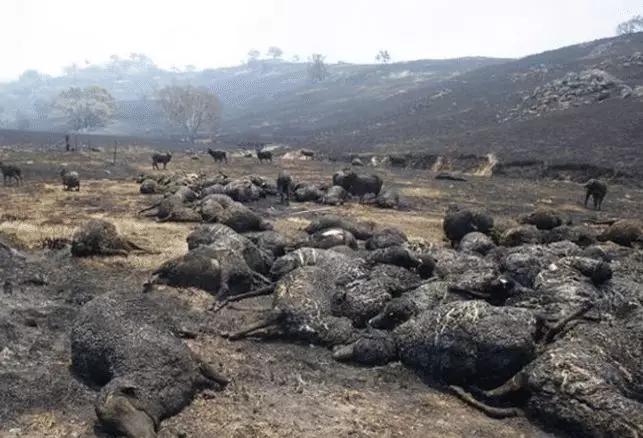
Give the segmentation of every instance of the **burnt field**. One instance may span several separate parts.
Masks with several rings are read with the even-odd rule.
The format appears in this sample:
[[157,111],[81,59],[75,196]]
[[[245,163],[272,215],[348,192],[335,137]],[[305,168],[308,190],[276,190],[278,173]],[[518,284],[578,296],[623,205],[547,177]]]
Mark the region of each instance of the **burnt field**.
[[[643,270],[639,229],[630,247],[605,240],[609,224],[624,219],[638,225],[643,218],[643,190],[611,183],[601,211],[584,208],[584,188],[576,182],[465,175],[466,181],[440,180],[429,170],[361,167],[355,171],[380,175],[384,190],[399,195],[397,208],[385,208],[351,199],[337,205],[313,201],[327,199],[331,176],[347,164],[275,157],[272,164],[232,155],[227,164],[216,164],[209,155],[175,152],[166,170],[152,170],[151,149],[121,146],[115,164],[109,148],[66,153],[14,147],[4,150],[2,161],[22,168],[24,183],[0,188],[0,437],[137,436],[186,437],[465,436],[641,436],[641,314]],[[451,204],[473,213],[484,209],[495,225],[463,240],[452,249],[443,229],[443,220]],[[282,168],[300,185],[288,206],[280,204],[273,185]],[[64,191],[58,174],[62,166],[80,174],[80,191]],[[262,288],[273,294],[236,301],[231,297]],[[403,305],[401,316],[389,317],[385,306]],[[517,376],[511,390],[488,392]],[[345,222],[322,226],[328,215],[339,215]],[[549,212],[545,219],[523,216],[537,209]],[[244,335],[239,331],[259,321],[265,325]],[[141,183],[152,188],[142,195]]]

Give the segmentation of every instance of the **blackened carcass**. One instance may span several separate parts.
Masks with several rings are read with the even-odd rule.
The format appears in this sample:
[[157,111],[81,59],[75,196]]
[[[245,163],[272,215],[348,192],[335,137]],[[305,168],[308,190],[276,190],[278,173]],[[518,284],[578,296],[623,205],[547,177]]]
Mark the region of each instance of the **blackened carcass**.
[[354,330],[350,320],[346,318],[333,316],[331,308],[332,299],[336,289],[335,284],[335,274],[319,267],[313,266],[304,266],[291,271],[278,281],[274,291],[271,311],[262,319],[236,332],[227,334],[230,339],[239,339],[266,329],[275,329],[285,336],[325,345],[336,345],[346,343],[350,340]]
[[201,388],[226,385],[227,381],[212,366],[192,352],[182,341],[175,337],[168,317],[164,318],[161,310],[143,294],[132,296],[116,293],[107,293],[92,300],[82,308],[75,321],[71,333],[71,367],[75,374],[90,385],[101,388],[95,404],[95,411],[102,426],[109,432],[133,438],[153,438],[162,420],[180,412]]
[[370,238],[373,234],[374,225],[370,223],[358,222],[336,215],[325,215],[314,219],[305,229],[307,233],[312,234],[325,229],[336,228],[341,228],[350,232],[358,239],[363,240]]
[[424,374],[448,383],[467,384],[473,383],[488,387],[506,380],[536,357],[537,320],[533,313],[524,309],[509,307],[496,307],[479,300],[448,303],[426,311],[395,329],[394,335],[402,362]]
[[481,210],[461,209],[455,206],[450,206],[443,220],[443,229],[446,236],[451,242],[453,246],[463,238],[466,234],[477,231],[488,235],[494,224],[493,218],[487,213]]
[[111,223],[104,220],[95,219],[86,223],[77,230],[72,239],[71,250],[72,255],[79,257],[85,257],[98,255],[109,256],[126,256],[131,252],[147,252],[147,251],[119,234],[115,226]]

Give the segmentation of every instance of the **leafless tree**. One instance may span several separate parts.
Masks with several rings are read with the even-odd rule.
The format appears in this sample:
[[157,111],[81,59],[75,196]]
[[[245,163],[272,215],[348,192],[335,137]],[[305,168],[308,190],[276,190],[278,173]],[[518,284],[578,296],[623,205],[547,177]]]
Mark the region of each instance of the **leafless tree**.
[[629,20],[622,23],[618,25],[616,31],[618,35],[626,35],[635,33],[639,32],[643,32],[643,16],[638,15],[633,17]]
[[72,87],[60,93],[55,101],[55,108],[67,117],[68,123],[71,128],[76,131],[83,131],[90,130],[97,127],[104,126],[110,121],[113,115],[115,107],[114,99],[106,89],[96,86],[91,86],[84,88]]
[[26,114],[19,110],[17,110],[15,114],[14,120],[14,124],[17,130],[28,130],[31,126],[31,122]]
[[42,98],[37,98],[32,104],[33,109],[38,120],[47,120],[50,114],[53,109],[53,103],[49,100]]
[[271,58],[276,59],[274,60],[280,59],[283,54],[283,50],[281,48],[274,46],[272,46],[268,48],[267,53]]
[[213,133],[221,108],[220,102],[216,95],[204,87],[194,87],[189,85],[187,86],[169,86],[162,89],[158,92],[158,99],[162,110],[165,114],[169,122],[183,131],[187,136],[190,142],[194,142],[196,136],[200,130],[207,130]]
[[255,49],[252,49],[248,51],[247,55],[248,61],[248,65],[257,61],[260,55],[260,53],[259,51]]
[[325,63],[325,56],[318,54],[312,54],[309,60],[308,73],[309,79],[315,82],[320,82],[327,78],[329,74],[327,67]]
[[391,57],[388,51],[389,50],[379,50],[379,51],[375,58],[377,62],[379,62],[383,64],[388,64],[386,63],[390,62]]

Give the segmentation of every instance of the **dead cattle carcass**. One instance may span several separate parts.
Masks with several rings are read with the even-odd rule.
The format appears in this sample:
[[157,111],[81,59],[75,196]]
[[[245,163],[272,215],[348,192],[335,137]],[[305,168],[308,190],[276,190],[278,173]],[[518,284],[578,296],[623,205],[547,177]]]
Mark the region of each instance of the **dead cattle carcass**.
[[467,234],[471,232],[476,231],[488,234],[494,226],[494,219],[486,212],[478,210],[461,209],[455,206],[450,206],[443,220],[443,228],[446,236],[451,242],[453,246],[463,238]]
[[90,385],[101,388],[95,403],[95,412],[102,426],[110,433],[131,438],[154,438],[161,421],[180,412],[201,388],[226,385],[228,381],[210,365],[192,352],[182,341],[172,335],[172,325],[169,318],[163,316],[162,310],[144,295],[128,296],[124,294],[110,293],[98,297],[83,306],[73,325],[71,333],[71,367],[75,374]]
[[291,271],[278,281],[274,291],[272,308],[268,315],[259,321],[233,333],[228,334],[230,339],[239,339],[266,329],[273,329],[286,336],[325,345],[335,345],[348,342],[353,332],[351,321],[347,318],[333,316],[331,308],[333,296],[335,292],[335,273],[315,266],[304,266]]
[[134,251],[143,252],[148,252],[120,235],[114,225],[106,221],[94,219],[85,224],[74,234],[71,246],[71,254],[77,257],[85,257],[97,255],[112,256],[118,255],[125,256]]

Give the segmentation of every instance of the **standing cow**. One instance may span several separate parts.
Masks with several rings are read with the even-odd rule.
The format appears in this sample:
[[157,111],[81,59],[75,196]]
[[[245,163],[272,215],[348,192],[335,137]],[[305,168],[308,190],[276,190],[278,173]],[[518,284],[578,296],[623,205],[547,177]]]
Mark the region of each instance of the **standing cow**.
[[9,180],[9,183],[12,179],[16,181],[16,185],[20,185],[22,181],[22,173],[21,169],[16,166],[12,165],[6,165],[0,162],[0,170],[3,176],[4,183],[6,186]]
[[584,186],[586,190],[586,195],[585,199],[584,206],[587,207],[587,203],[591,195],[593,203],[595,209],[600,210],[602,205],[602,202],[607,192],[607,184],[600,180],[594,179],[590,179]]
[[261,164],[264,160],[272,163],[272,159],[273,155],[271,151],[261,150],[257,150],[256,153]]
[[213,158],[215,162],[224,162],[227,164],[228,160],[227,159],[227,154],[225,151],[219,150],[213,150],[209,148],[208,149],[208,154]]
[[290,193],[292,189],[293,183],[293,179],[289,174],[282,170],[279,174],[276,181],[277,188],[280,198],[280,203],[287,205],[289,204]]
[[155,152],[152,156],[153,165],[153,169],[159,170],[159,168],[158,164],[161,163],[163,164],[163,169],[165,170],[168,162],[169,163],[170,162],[172,158],[172,154],[169,152],[165,153],[161,153]]

